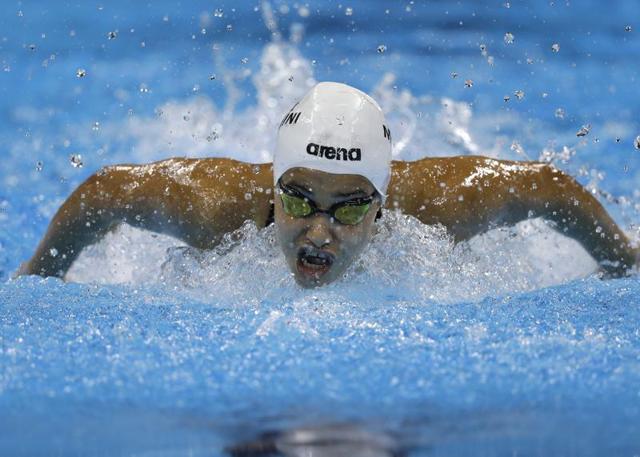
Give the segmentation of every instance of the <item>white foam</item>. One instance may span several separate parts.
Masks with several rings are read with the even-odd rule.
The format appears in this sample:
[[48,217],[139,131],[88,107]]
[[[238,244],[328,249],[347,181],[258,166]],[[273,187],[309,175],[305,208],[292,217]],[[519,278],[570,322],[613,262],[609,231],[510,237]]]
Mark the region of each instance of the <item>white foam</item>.
[[[383,297],[397,297],[410,300],[449,302],[479,299],[491,295],[530,290],[564,282],[587,275],[595,270],[596,264],[577,243],[558,234],[539,221],[524,222],[509,230],[493,230],[466,243],[454,245],[443,227],[425,225],[412,217],[388,211],[379,223],[379,229],[370,246],[340,281],[312,292],[317,296],[361,296],[365,301]],[[173,238],[156,235],[124,225],[97,244],[83,251],[68,273],[66,280],[82,282],[115,283],[153,283],[184,291],[204,299],[214,297],[226,303],[256,304],[270,297],[290,296],[292,300],[308,298],[308,292],[295,285],[276,240],[274,226],[259,231],[252,223],[248,223],[212,251],[202,251],[188,247]]]

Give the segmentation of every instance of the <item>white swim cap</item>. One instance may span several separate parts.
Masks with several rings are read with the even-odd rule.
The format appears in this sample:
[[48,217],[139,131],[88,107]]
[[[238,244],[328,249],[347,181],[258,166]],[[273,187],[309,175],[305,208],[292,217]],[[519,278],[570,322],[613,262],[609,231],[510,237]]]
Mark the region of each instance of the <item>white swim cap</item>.
[[370,96],[348,85],[331,82],[321,82],[310,90],[283,118],[278,131],[276,150],[274,156],[274,183],[288,170],[297,167],[303,167],[335,174],[356,174],[367,178],[381,195],[384,201],[391,172],[391,136],[380,107]]

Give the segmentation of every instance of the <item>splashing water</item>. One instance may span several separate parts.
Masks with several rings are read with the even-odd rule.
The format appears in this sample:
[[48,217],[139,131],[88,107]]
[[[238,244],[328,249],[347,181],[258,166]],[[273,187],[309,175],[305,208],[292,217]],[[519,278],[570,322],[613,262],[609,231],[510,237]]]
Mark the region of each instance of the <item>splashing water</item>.
[[[381,297],[410,299],[423,302],[433,301],[450,303],[468,300],[477,300],[490,295],[531,290],[585,276],[597,269],[595,263],[578,244],[555,233],[540,221],[522,223],[511,229],[496,230],[455,246],[442,226],[427,226],[410,216],[388,211],[378,223],[378,231],[368,248],[340,281],[317,290],[314,294],[348,296],[361,294],[363,300],[375,300]],[[154,235],[124,225],[102,242],[86,249],[68,272],[66,280],[99,283],[159,284],[186,292],[204,301],[213,297],[232,303],[252,306],[270,297],[292,296],[303,299],[308,293],[295,285],[276,240],[274,225],[259,231],[252,222],[247,222],[242,228],[231,234],[216,248],[208,252],[188,247],[169,237]]]

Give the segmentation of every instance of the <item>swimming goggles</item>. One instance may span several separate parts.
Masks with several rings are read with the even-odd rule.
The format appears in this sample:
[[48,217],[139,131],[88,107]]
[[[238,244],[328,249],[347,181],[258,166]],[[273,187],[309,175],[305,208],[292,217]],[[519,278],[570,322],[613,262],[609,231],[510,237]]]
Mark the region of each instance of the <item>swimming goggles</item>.
[[340,202],[333,205],[327,210],[320,210],[313,201],[303,195],[295,189],[278,182],[280,196],[283,204],[284,212],[288,215],[297,218],[307,217],[319,212],[327,214],[342,224],[347,225],[358,225],[364,218],[370,209],[375,193],[367,197],[353,199],[345,202]]

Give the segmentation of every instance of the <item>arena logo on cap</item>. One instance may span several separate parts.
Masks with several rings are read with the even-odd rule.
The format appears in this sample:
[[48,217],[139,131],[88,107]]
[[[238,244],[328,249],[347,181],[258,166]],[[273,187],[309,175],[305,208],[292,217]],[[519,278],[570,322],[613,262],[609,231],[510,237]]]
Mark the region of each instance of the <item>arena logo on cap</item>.
[[350,148],[350,149],[339,147],[337,148],[329,146],[320,145],[313,143],[309,143],[306,149],[307,153],[314,156],[323,157],[330,160],[357,161],[361,161],[361,148]]

